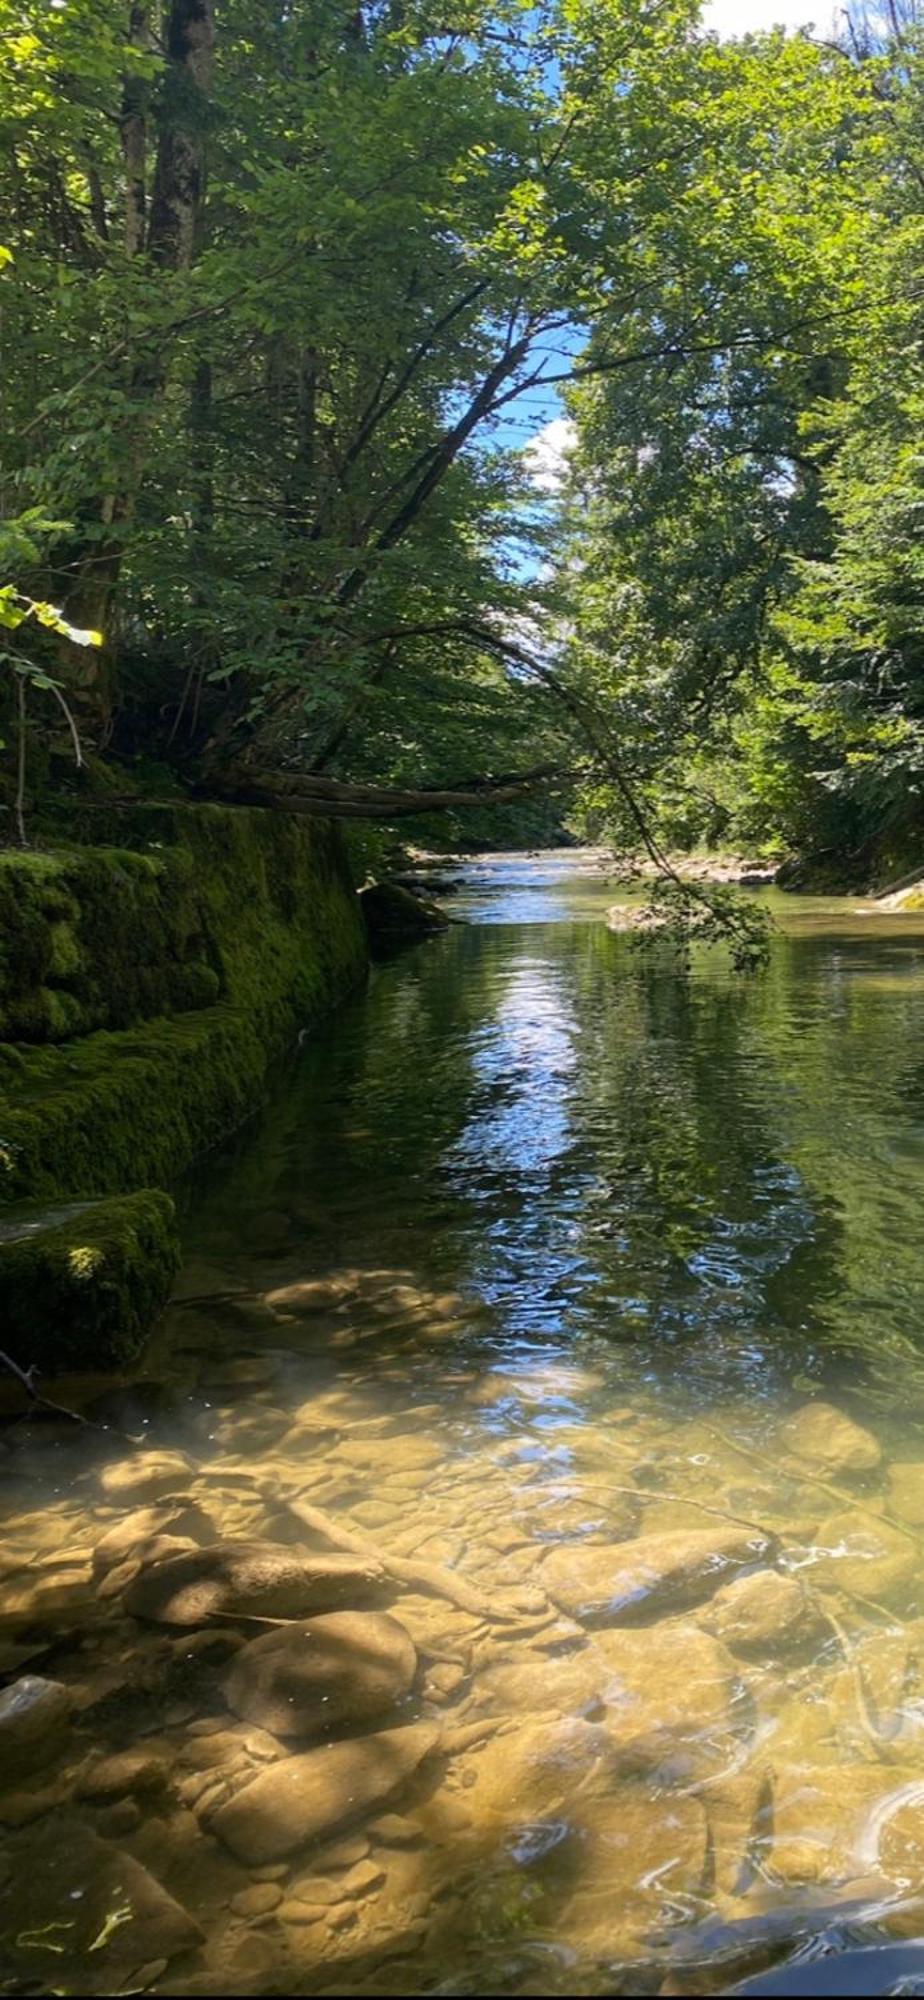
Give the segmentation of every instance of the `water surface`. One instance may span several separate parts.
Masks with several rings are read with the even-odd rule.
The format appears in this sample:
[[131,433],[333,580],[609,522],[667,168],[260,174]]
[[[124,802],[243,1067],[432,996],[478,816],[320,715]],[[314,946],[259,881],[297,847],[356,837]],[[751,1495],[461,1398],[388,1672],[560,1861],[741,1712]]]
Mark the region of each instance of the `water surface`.
[[[797,1953],[899,1942],[924,1934],[924,1249],[924,922],[841,900],[769,897],[780,925],[766,974],[742,978],[712,951],[683,979],[667,955],[640,955],[602,921],[617,892],[598,856],[502,857],[465,865],[449,932],[374,971],[368,990],[305,1041],[269,1107],[184,1193],[186,1260],[176,1301],[132,1382],[84,1395],[90,1411],[190,1460],[185,1485],[222,1533],[299,1540],[285,1503],[298,1493],[391,1556],[438,1566],[485,1596],[485,1616],[405,1583],[380,1597],[416,1641],[419,1676],[397,1719],[437,1718],[444,1743],[392,1802],[393,1827],[377,1811],[275,1869],[265,1912],[234,1908],[254,1880],[210,1834],[195,1748],[239,1728],[223,1706],[222,1659],[206,1673],[184,1640],[119,1615],[117,1598],[88,1611],[88,1550],[117,1516],[98,1480],[125,1443],[17,1426],[7,1441],[9,1644],[80,1693],[84,1752],[152,1743],[174,1775],[167,1799],[138,1803],[117,1839],[202,1925],[203,1943],[140,1981],[161,1992],[710,1993]],[[607,1585],[653,1536],[666,1574],[634,1595]],[[35,1945],[35,1991],[110,1991],[104,1960],[85,1960],[87,1986],[61,1984]],[[227,1761],[228,1792],[252,1775],[243,1738]],[[693,1533],[715,1544],[698,1568],[681,1539]],[[815,1403],[831,1435],[798,1429]],[[12,1828],[5,1843],[13,1871],[26,1834]],[[306,1746],[269,1742],[263,1759]]]

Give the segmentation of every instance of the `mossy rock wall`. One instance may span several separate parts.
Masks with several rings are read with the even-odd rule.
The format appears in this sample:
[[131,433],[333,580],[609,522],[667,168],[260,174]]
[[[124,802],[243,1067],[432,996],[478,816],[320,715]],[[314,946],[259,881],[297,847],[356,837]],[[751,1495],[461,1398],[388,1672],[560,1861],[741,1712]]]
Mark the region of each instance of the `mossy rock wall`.
[[0,1225],[0,1320],[5,1348],[24,1366],[36,1364],[45,1372],[110,1367],[131,1359],[166,1300],[180,1262],[172,1201],[164,1192],[149,1190],[43,1212],[33,1221],[25,1213]]
[[102,849],[84,852],[0,854],[0,1041],[55,1043],[103,1028],[118,1028],[152,1016],[205,1006],[220,997],[221,979],[203,923],[203,908],[191,855],[178,850],[171,855]]
[[[360,983],[368,964],[365,929],[337,828],[320,821],[296,821],[255,809],[180,806],[93,813],[97,845],[0,858],[0,1204],[0,1215],[23,1203],[65,1203],[166,1187],[259,1105],[270,1066],[295,1044],[297,1035]],[[170,1259],[151,1232],[152,1287],[146,1294],[134,1262],[130,1286],[141,1306],[125,1308],[122,1334],[114,1307],[94,1349],[101,1361],[125,1357],[156,1294],[163,1303]],[[72,1363],[76,1340],[63,1307],[59,1331],[38,1341],[47,1367],[49,1343]],[[85,1351],[93,1318],[88,1291],[80,1293],[83,1331],[75,1346]],[[57,1285],[56,1245],[49,1240],[48,1288]],[[0,1262],[12,1271],[12,1252],[0,1240]],[[18,1273],[38,1268],[36,1247]],[[39,1314],[46,1295],[30,1282]],[[36,1359],[36,1334],[25,1359]]]

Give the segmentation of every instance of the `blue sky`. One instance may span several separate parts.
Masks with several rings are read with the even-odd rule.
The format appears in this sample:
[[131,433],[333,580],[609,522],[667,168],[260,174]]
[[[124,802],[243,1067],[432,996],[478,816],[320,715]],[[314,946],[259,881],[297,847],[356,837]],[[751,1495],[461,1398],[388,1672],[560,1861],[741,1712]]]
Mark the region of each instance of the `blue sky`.
[[[829,37],[841,27],[846,9],[832,0],[707,0],[702,11],[703,28],[729,38],[782,26],[789,30],[812,25],[820,37]],[[556,460],[567,439],[567,430],[558,393],[553,389],[535,389],[507,408],[497,438],[505,447],[524,448],[540,486],[554,479]],[[559,367],[567,366],[567,357],[578,352],[583,338],[576,330],[555,335],[553,359],[560,355]]]

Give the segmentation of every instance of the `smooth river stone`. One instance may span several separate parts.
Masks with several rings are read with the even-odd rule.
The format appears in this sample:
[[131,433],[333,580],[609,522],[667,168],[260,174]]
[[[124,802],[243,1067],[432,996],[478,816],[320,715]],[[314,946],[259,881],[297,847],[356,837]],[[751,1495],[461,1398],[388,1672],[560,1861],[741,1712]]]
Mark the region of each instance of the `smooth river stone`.
[[113,1505],[137,1505],[170,1494],[180,1492],[196,1475],[196,1467],[184,1454],[165,1450],[137,1451],[133,1457],[104,1466],[99,1475],[100,1488],[106,1500]]
[[913,1765],[841,1764],[834,1766],[781,1768],[775,1770],[772,1822],[774,1839],[768,1862],[774,1876],[786,1884],[834,1884],[888,1870],[889,1850],[900,1843],[914,1865],[906,1879],[917,1887],[924,1864],[924,1810],[919,1769]]
[[[571,1800],[589,1795],[596,1785],[608,1793],[615,1777],[616,1763],[610,1738],[603,1726],[572,1717],[554,1719],[547,1714],[533,1716],[508,1733],[498,1732],[472,1751],[460,1753],[464,1788],[456,1795],[476,1839],[493,1827],[498,1831],[570,1809]],[[437,1822],[445,1799],[441,1793],[433,1803]]]
[[635,1956],[639,1946],[664,1920],[666,1911],[675,1917],[678,1909],[698,1906],[708,1881],[710,1857],[706,1811],[700,1798],[674,1793],[657,1793],[628,1784],[618,1787],[610,1797],[576,1802],[576,1826],[564,1850],[566,1879],[574,1888],[558,1914],[559,1934],[580,1941],[581,1951],[609,1962],[622,1951]]
[[416,1671],[417,1655],[412,1639],[396,1618],[380,1613],[343,1612],[289,1625],[252,1641],[238,1652],[225,1682],[225,1696],[234,1713],[280,1736],[306,1736],[372,1720],[393,1708],[409,1691]]
[[711,1602],[699,1615],[699,1624],[734,1652],[758,1657],[779,1653],[808,1641],[826,1629],[798,1580],[771,1569],[761,1569],[755,1573],[741,1576],[719,1591]]
[[46,1765],[61,1752],[68,1733],[72,1704],[71,1692],[62,1684],[36,1676],[23,1676],[0,1693],[0,1785],[7,1787]]
[[297,1619],[336,1608],[383,1578],[383,1567],[373,1559],[343,1555],[310,1556],[264,1541],[227,1541],[177,1554],[144,1567],[124,1591],[123,1606],[129,1614],[154,1622],[178,1626],[200,1626],[217,1617],[254,1616]]
[[602,1655],[610,1671],[604,1727],[615,1752],[617,1769],[626,1774],[656,1773],[663,1782],[688,1782],[729,1763],[732,1753],[731,1737],[737,1723],[734,1708],[738,1684],[735,1663],[723,1644],[687,1622],[637,1630],[602,1631],[596,1635],[594,1651]]
[[824,1591],[844,1591],[851,1595],[876,1601],[902,1594],[920,1573],[920,1552],[914,1542],[888,1523],[858,1510],[833,1515],[820,1524],[812,1550],[814,1562],[805,1574],[812,1584]]
[[784,1450],[822,1475],[841,1477],[859,1476],[874,1471],[881,1462],[881,1447],[872,1434],[834,1406],[821,1402],[806,1404],[783,1424],[780,1434],[780,1442]]
[[214,1536],[214,1525],[194,1502],[181,1499],[151,1504],[135,1509],[114,1524],[94,1546],[92,1561],[94,1574],[100,1578],[130,1560],[145,1561],[151,1549],[166,1533],[200,1542]]
[[537,1574],[550,1596],[570,1615],[586,1621],[616,1623],[646,1613],[706,1599],[738,1569],[766,1558],[772,1545],[758,1531],[730,1525],[726,1528],[652,1535],[617,1544],[565,1544],[550,1551]]
[[420,1723],[320,1748],[273,1764],[216,1811],[209,1819],[209,1829],[246,1866],[279,1860],[370,1811],[399,1791],[427,1755],[439,1744],[440,1731],[430,1724]]
[[924,1462],[913,1461],[892,1464],[889,1470],[887,1499],[891,1511],[912,1526],[924,1526]]

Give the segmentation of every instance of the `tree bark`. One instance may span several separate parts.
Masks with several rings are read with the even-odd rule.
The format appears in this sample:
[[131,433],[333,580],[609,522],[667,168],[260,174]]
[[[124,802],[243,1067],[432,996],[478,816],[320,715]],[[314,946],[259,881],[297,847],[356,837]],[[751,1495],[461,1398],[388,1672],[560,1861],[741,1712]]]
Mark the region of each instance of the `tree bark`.
[[[147,116],[148,84],[143,77],[127,74],[124,81],[120,125],[122,152],[126,178],[124,224],[124,247],[128,257],[135,257],[144,249],[147,191]],[[128,42],[139,50],[148,51],[152,44],[149,6],[137,1],[131,6]]]
[[230,803],[255,805],[302,815],[388,821],[438,810],[461,809],[514,802],[540,786],[565,783],[568,776],[556,767],[544,766],[530,771],[425,788],[387,787],[325,778],[319,775],[240,767],[212,775],[203,789],[207,795]]
[[167,74],[165,80],[165,115],[160,132],[147,247],[153,262],[173,270],[189,269],[193,261],[205,186],[205,118],[214,51],[214,0],[171,0],[166,27]]

